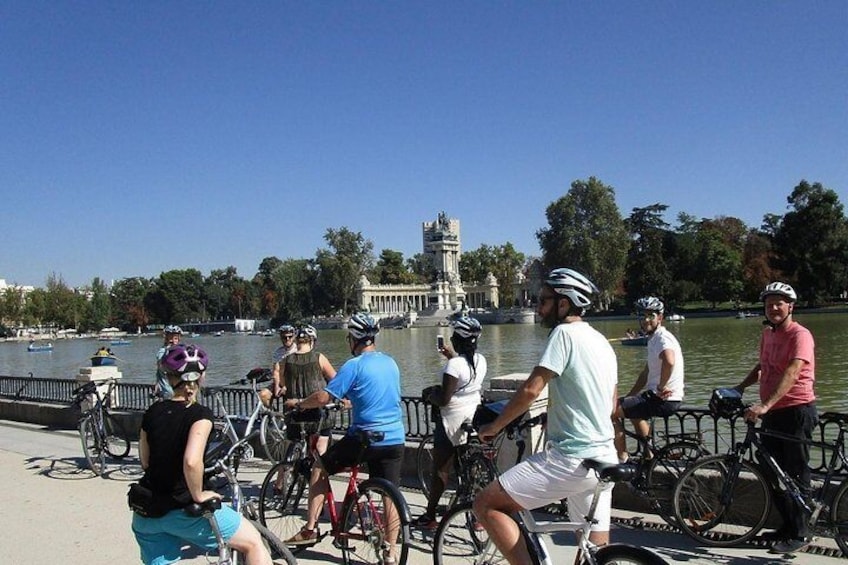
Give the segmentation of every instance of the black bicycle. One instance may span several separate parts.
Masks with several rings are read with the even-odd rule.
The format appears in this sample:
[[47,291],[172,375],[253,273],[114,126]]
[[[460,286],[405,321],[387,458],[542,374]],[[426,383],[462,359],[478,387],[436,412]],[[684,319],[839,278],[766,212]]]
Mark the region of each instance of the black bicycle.
[[109,380],[102,383],[107,386],[106,394],[101,394],[98,382],[92,381],[73,390],[73,404],[80,407],[83,411],[78,426],[83,451],[89,466],[95,475],[102,476],[106,466],[106,455],[119,459],[126,457],[130,450],[130,439],[125,429],[121,423],[109,410],[114,389],[116,385],[116,380]]
[[[704,458],[692,465],[679,478],[673,494],[673,508],[681,529],[692,538],[705,545],[725,547],[739,545],[753,538],[764,527],[771,506],[773,493],[760,468],[767,467],[777,479],[782,487],[803,507],[807,517],[810,530],[814,535],[834,538],[844,555],[848,556],[848,479],[843,478],[848,462],[845,453],[845,434],[848,427],[848,417],[835,413],[824,413],[821,420],[838,425],[838,432],[833,442],[803,442],[831,452],[823,478],[815,483],[815,487],[810,495],[805,495],[792,478],[783,471],[762,443],[762,436],[777,437],[787,441],[802,442],[798,438],[761,430],[749,421],[744,439],[733,446],[728,453]],[[742,416],[747,408],[739,400],[739,405],[716,414],[720,417],[730,419]]]

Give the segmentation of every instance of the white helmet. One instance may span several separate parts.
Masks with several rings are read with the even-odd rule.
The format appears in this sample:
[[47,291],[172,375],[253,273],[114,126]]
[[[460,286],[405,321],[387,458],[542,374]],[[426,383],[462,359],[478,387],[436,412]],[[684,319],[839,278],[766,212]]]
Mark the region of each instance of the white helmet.
[[652,296],[647,296],[649,297],[644,297],[637,300],[636,305],[638,311],[647,311],[660,313],[664,313],[664,305],[662,301],[657,298]]
[[568,297],[575,307],[585,309],[591,305],[593,298],[599,291],[595,285],[587,278],[583,275],[571,269],[565,268],[558,268],[550,272],[545,281],[556,293]]
[[379,332],[379,325],[369,313],[357,313],[352,315],[347,324],[348,333],[357,341],[375,337]]
[[785,283],[779,282],[772,282],[766,286],[760,295],[760,300],[764,300],[769,295],[779,295],[785,297],[791,302],[795,302],[797,299],[797,294],[791,286]]

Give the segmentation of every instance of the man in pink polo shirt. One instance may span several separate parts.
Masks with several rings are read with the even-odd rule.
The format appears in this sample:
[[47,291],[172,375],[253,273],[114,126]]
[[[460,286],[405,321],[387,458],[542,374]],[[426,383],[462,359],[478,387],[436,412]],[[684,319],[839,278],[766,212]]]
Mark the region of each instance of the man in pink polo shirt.
[[[760,402],[751,406],[745,413],[746,420],[762,419],[762,429],[781,433],[809,442],[817,422],[814,387],[815,375],[814,340],[809,330],[793,320],[792,315],[797,296],[791,285],[780,282],[773,282],[766,286],[760,297],[764,302],[766,321],[760,343],[759,362],[736,389],[741,392],[748,386],[760,382]],[[776,506],[783,519],[783,525],[771,536],[774,542],[770,551],[781,554],[796,552],[810,543],[810,533],[807,524],[809,517],[800,505],[779,490],[775,478],[768,476],[769,470],[764,467],[764,472],[772,484]],[[811,479],[809,465],[810,451],[808,443],[763,436],[763,444],[781,467],[799,486],[803,492],[809,494]]]

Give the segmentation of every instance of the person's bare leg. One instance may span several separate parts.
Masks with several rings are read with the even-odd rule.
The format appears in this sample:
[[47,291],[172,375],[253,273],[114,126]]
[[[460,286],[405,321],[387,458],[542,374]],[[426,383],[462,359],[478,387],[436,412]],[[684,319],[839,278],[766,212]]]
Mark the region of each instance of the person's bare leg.
[[498,549],[511,565],[529,565],[531,561],[525,542],[516,522],[510,515],[523,509],[503,489],[499,481],[495,480],[484,489],[479,492],[473,503],[473,510],[478,520],[483,526]]
[[234,535],[229,539],[228,544],[231,548],[245,555],[246,565],[272,565],[272,559],[265,546],[258,531],[252,525],[248,520],[242,519],[240,524]]

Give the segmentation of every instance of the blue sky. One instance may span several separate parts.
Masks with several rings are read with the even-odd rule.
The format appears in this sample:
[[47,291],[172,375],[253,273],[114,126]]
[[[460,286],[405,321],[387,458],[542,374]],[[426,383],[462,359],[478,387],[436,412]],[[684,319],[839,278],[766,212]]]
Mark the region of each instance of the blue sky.
[[594,176],[614,187],[621,214],[657,202],[670,206],[665,219],[674,225],[679,211],[699,217],[735,216],[756,227],[765,213],[785,213],[787,197],[802,178],[824,184],[848,203],[848,3],[843,1],[471,2],[52,2],[0,0],[0,234],[0,279],[39,287],[54,272],[72,286],[133,276],[153,277],[169,269],[196,267],[204,273],[231,265],[250,279],[264,257],[313,257],[328,227],[346,226],[372,240],[376,249],[393,248],[408,256],[421,251],[421,225],[442,211],[461,220],[464,249],[510,242],[525,254],[539,254],[535,232],[546,225],[545,207],[566,193],[573,181]]

